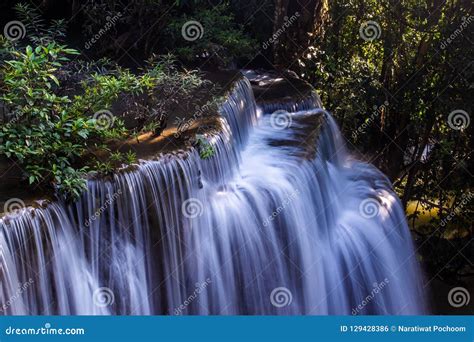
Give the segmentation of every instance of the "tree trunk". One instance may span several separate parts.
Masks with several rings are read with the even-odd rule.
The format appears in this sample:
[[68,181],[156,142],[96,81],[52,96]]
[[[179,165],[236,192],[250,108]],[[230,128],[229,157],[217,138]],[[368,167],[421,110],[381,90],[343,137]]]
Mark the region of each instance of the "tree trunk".
[[322,19],[327,7],[327,0],[302,0],[298,1],[280,0],[275,0],[275,4],[273,30],[273,62],[277,68],[297,68],[297,59],[306,52],[310,44],[312,35],[322,33]]

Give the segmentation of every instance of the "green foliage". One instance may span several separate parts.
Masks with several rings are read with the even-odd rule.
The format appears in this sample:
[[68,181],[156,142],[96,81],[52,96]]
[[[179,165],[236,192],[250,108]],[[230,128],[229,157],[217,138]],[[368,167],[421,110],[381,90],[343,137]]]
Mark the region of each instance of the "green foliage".
[[119,151],[115,151],[110,153],[107,160],[105,161],[96,160],[93,166],[93,170],[104,176],[110,176],[119,169],[137,163],[137,157],[135,152],[131,151],[124,153]]
[[23,51],[12,51],[12,59],[7,61],[2,65],[0,70],[3,80],[1,99],[13,113],[14,119],[2,126],[0,132],[0,154],[16,159],[24,168],[27,177],[30,183],[39,183],[44,180],[54,178],[59,191],[77,194],[84,188],[84,181],[77,180],[81,177],[81,170],[75,170],[72,166],[72,161],[84,152],[87,139],[92,135],[97,134],[93,120],[78,116],[68,110],[71,103],[70,98],[57,96],[55,90],[60,85],[55,75],[62,63],[68,60],[67,55],[77,54],[77,52],[55,43],[51,43],[45,46],[28,47]]
[[[413,200],[420,204],[409,219],[419,234],[428,234],[442,238],[447,236],[472,237],[472,222],[474,201],[469,201],[460,208],[461,199],[472,193],[473,183],[472,153],[473,123],[461,130],[450,127],[449,114],[457,109],[465,110],[472,120],[472,86],[474,78],[472,62],[474,47],[469,40],[474,30],[474,20],[468,2],[455,0],[446,2],[393,1],[330,1],[324,24],[325,35],[315,36],[308,52],[300,61],[300,73],[316,87],[324,104],[337,118],[354,151],[364,155],[390,177],[405,206]],[[380,28],[374,40],[364,40],[360,33],[361,24],[370,20],[377,23]],[[424,227],[415,227],[415,219],[424,211],[434,212],[436,216]],[[456,216],[445,222],[454,212]]]
[[78,52],[54,41],[54,36],[48,35],[34,11],[28,12],[29,7],[20,5],[17,7],[22,13],[30,15],[26,26],[37,25],[38,34],[45,34],[37,39],[33,36],[29,38],[38,43],[35,47],[28,45],[24,48],[19,44],[12,44],[4,40],[2,61],[0,66],[1,84],[1,94],[0,98],[10,113],[8,122],[0,126],[0,154],[13,159],[22,167],[30,184],[53,184],[58,193],[75,198],[85,189],[85,174],[89,168],[80,165],[81,159],[89,150],[103,147],[107,140],[123,137],[126,133],[122,123],[112,117],[109,125],[103,125],[100,118],[93,117],[95,112],[109,108],[114,100],[123,92],[138,93],[151,86],[150,79],[146,74],[141,77],[133,76],[129,71],[121,70],[115,75],[107,75],[93,74],[89,80],[82,83],[82,92],[76,96],[61,95],[61,86],[58,76],[63,70],[71,55],[78,55]]
[[132,151],[128,151],[125,155],[124,158],[124,162],[128,165],[134,164],[137,163],[138,160],[136,155],[137,154]]
[[18,3],[15,7],[15,11],[16,11],[20,20],[25,26],[27,34],[24,40],[19,40],[14,44],[23,46],[24,44],[41,45],[46,45],[55,42],[60,42],[65,38],[66,34],[65,35],[66,29],[65,20],[62,19],[53,21],[47,25],[46,24],[38,10],[28,3]]
[[111,175],[116,169],[116,168],[111,161],[102,162],[97,160],[94,166],[94,170],[98,172],[99,174],[104,175]]
[[201,159],[206,159],[210,158],[215,155],[215,150],[213,147],[204,135],[198,134],[195,137],[196,141],[196,145]]
[[[170,23],[171,35],[174,39],[173,43],[169,46],[176,46],[174,51],[179,57],[185,61],[195,61],[201,58],[214,60],[218,64],[225,66],[239,58],[250,59],[254,54],[256,50],[256,42],[244,34],[243,29],[234,22],[234,18],[227,3],[225,3],[208,8],[198,6],[196,10],[190,15],[185,14]],[[196,21],[201,25],[202,29],[195,25],[196,32],[196,38],[191,41],[187,40],[183,37],[182,30],[191,21]]]
[[[161,1],[133,0],[124,3],[102,0],[86,2],[81,8],[84,17],[83,28],[86,40],[103,31],[107,24],[110,26],[90,50],[86,47],[89,53],[96,53],[101,56],[106,54],[112,57],[123,57],[121,49],[111,48],[118,45],[131,53],[138,51],[146,56],[171,52],[177,55],[181,61],[193,64],[197,61],[206,60],[209,65],[227,65],[239,58],[247,59],[253,57],[256,49],[256,41],[248,37],[244,32],[244,28],[237,24],[228,1],[213,6],[212,1],[202,0],[165,0]],[[193,41],[185,40],[182,35],[183,25],[189,21],[198,21],[202,27],[202,37]],[[261,8],[261,5],[254,4],[252,8]],[[104,17],[110,18],[106,23]]]
[[134,109],[137,122],[144,122],[145,127],[133,127],[134,132],[149,130],[156,132],[166,126],[166,114],[173,104],[190,99],[192,91],[207,84],[196,71],[178,71],[174,55],[152,56],[139,76],[104,59],[93,62],[85,62],[77,59],[71,62],[70,57],[80,55],[77,51],[57,42],[64,36],[64,22],[56,21],[48,27],[37,11],[29,5],[19,4],[16,9],[28,32],[27,38],[12,42],[1,36],[0,61],[1,90],[0,99],[9,111],[7,122],[0,127],[0,154],[16,161],[23,168],[25,178],[32,184],[52,185],[58,193],[70,197],[77,197],[85,188],[87,172],[95,170],[103,174],[109,174],[119,167],[136,163],[136,155],[131,151],[125,154],[113,151],[107,161],[90,161],[91,152],[102,150],[109,154],[109,143],[113,140],[126,139],[132,135],[121,119],[110,112],[111,107],[122,99],[132,102],[133,109],[127,108],[123,114],[128,116]]
[[158,129],[164,128],[165,124],[165,114],[172,112],[178,107],[182,108],[187,104],[193,102],[193,97],[199,89],[210,86],[210,82],[203,79],[198,71],[194,70],[178,70],[177,65],[176,57],[171,54],[157,56],[153,55],[147,60],[147,64],[144,71],[153,82],[153,89],[148,93],[150,100],[148,106],[151,110],[140,110],[135,116],[136,119],[144,121],[145,123],[144,131],[153,132],[158,133]]
[[156,133],[161,127],[160,123],[155,121],[152,121],[144,125],[141,131],[141,132],[146,133],[151,132]]

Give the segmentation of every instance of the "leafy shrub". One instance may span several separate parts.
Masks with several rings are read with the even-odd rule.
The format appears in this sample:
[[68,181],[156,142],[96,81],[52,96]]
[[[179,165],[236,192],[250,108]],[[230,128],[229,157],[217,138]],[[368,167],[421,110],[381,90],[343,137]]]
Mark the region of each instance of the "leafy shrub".
[[[78,52],[53,42],[45,46],[39,45],[34,48],[27,46],[24,51],[11,50],[11,59],[6,61],[1,65],[0,72],[3,79],[1,99],[13,115],[12,119],[0,128],[0,153],[10,158],[14,158],[23,168],[30,184],[53,181],[59,193],[78,196],[85,186],[84,173],[88,170],[83,167],[74,167],[75,162],[84,154],[88,147],[110,135],[110,130],[102,128],[92,116],[87,116],[87,109],[96,107],[95,98],[89,96],[92,91],[86,91],[82,96],[70,97],[57,95],[60,84],[56,76],[57,72],[68,59],[67,55],[74,55]],[[105,98],[109,99],[115,90],[107,89]]]
[[[176,46],[174,53],[186,62],[195,61],[200,59],[211,60],[215,64],[223,66],[227,66],[238,59],[251,59],[256,50],[256,41],[250,38],[245,35],[242,28],[234,22],[234,18],[227,3],[225,3],[209,8],[203,7],[199,7],[189,15],[186,14],[170,22],[170,35],[174,40],[169,46]],[[197,21],[202,27],[200,38],[191,41],[184,39],[182,31],[186,24],[191,21]]]
[[211,144],[204,135],[198,134],[195,136],[196,142],[195,144],[198,150],[201,159],[207,159],[215,155],[215,150]]
[[[242,27],[236,23],[228,1],[218,5],[213,5],[211,1],[205,0],[194,1],[170,0],[155,1],[143,0],[131,0],[123,4],[119,2],[104,0],[86,1],[80,10],[84,15],[82,26],[86,40],[96,35],[100,35],[100,40],[94,45],[94,49],[90,49],[85,45],[90,56],[106,54],[111,57],[123,60],[123,50],[126,50],[128,55],[137,53],[140,57],[148,57],[154,53],[158,54],[171,53],[177,55],[182,62],[193,64],[205,59],[207,65],[227,66],[238,59],[248,59],[253,57],[257,43],[246,35]],[[198,21],[203,27],[202,37],[194,41],[185,40],[182,35],[182,26],[189,21]],[[100,33],[106,31],[104,35]]]
[[[203,80],[198,72],[178,69],[173,55],[153,56],[139,76],[106,60],[86,62],[77,59],[78,52],[55,40],[64,37],[64,26],[62,22],[55,22],[48,28],[35,10],[27,5],[18,5],[16,9],[31,34],[24,40],[11,42],[0,35],[0,101],[9,113],[7,121],[0,128],[0,154],[17,162],[23,169],[25,178],[31,184],[52,187],[60,194],[72,198],[79,196],[85,188],[87,171],[95,171],[108,175],[118,167],[136,162],[136,155],[131,152],[123,154],[109,150],[114,140],[127,139],[148,128],[156,133],[165,127],[167,114],[180,102],[191,104],[191,99],[196,90],[209,91],[209,82]],[[136,125],[129,131],[121,119],[109,111],[121,99],[126,99],[133,103],[120,114],[129,115],[133,112]],[[94,153],[102,149],[108,160],[98,160]],[[204,147],[204,155],[210,154],[209,148]]]

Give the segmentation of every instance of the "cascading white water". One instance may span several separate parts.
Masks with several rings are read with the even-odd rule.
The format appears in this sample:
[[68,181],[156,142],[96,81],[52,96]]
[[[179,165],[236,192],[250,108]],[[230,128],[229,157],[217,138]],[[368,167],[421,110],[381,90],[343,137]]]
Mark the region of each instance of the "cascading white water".
[[[143,161],[135,171],[116,174],[112,180],[89,180],[87,192],[75,204],[54,203],[38,208],[27,208],[0,219],[0,311],[4,314],[360,314],[419,314],[425,311],[418,266],[403,210],[387,179],[372,166],[352,159],[345,149],[343,140],[333,119],[319,107],[316,97],[289,106],[265,105],[259,116],[250,84],[245,78],[238,82],[222,108],[222,131],[210,137],[217,152],[214,157],[202,161],[195,149],[163,156],[156,161]],[[277,109],[301,110],[283,117],[285,125],[269,114]]]

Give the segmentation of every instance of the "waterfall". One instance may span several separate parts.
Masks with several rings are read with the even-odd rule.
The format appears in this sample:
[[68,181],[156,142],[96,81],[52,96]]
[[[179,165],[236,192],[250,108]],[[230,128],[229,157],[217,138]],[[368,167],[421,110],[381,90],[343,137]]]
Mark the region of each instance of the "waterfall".
[[0,312],[4,314],[50,314],[137,315],[160,314],[182,315],[277,314],[421,314],[425,310],[419,269],[403,209],[387,178],[371,165],[353,159],[347,151],[334,119],[320,107],[319,100],[315,95],[296,103],[276,103],[257,106],[249,81],[245,77],[237,82],[220,110],[221,130],[208,137],[216,152],[211,158],[203,160],[195,148],[162,155],[155,160],[141,161],[134,170],[115,174],[112,179],[89,179],[87,192],[73,204],[59,202],[47,203],[13,212],[0,219]]

